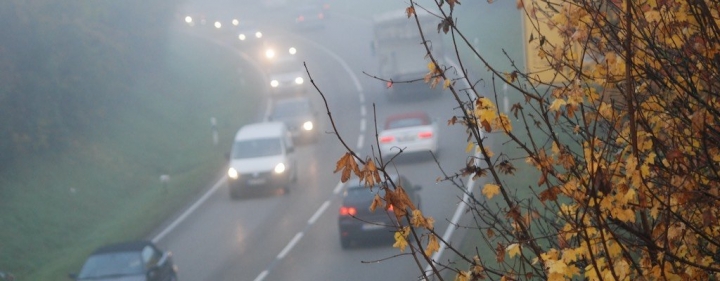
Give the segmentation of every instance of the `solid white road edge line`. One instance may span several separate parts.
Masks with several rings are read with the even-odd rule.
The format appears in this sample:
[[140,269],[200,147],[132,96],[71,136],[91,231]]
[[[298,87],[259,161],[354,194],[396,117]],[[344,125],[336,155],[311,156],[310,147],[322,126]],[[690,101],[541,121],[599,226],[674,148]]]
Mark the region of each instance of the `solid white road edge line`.
[[308,224],[310,225],[314,224],[317,220],[324,212],[328,207],[330,205],[330,201],[328,200],[329,201],[325,201],[321,206],[309,220],[308,219]]
[[169,225],[162,231],[153,238],[152,237],[152,242],[156,243],[163,239],[166,235],[172,231],[193,212],[211,196],[221,185],[225,183],[227,177],[224,177],[219,180],[198,200],[194,203]]

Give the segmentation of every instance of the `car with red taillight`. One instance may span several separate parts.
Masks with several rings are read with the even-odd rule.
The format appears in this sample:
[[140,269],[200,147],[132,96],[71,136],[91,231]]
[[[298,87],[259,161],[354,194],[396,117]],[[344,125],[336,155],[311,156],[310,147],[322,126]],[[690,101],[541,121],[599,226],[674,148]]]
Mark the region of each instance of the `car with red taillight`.
[[[367,187],[363,184],[353,184],[346,187],[343,194],[343,201],[339,211],[338,221],[341,247],[345,249],[349,248],[354,242],[365,241],[372,241],[392,243],[394,234],[398,226],[402,224],[397,221],[393,211],[393,206],[388,206],[388,208],[379,207],[372,211],[369,209],[376,194],[384,199],[384,191],[377,186],[372,188]],[[413,185],[403,176],[392,176],[391,178],[394,183],[403,187],[403,188],[416,207],[420,208],[421,200],[419,192],[422,187]]]
[[424,112],[409,112],[389,116],[386,118],[383,129],[378,136],[379,147],[384,159],[390,159],[402,150],[402,154],[415,153],[426,153],[431,152],[437,155],[438,147],[438,127],[437,122]]

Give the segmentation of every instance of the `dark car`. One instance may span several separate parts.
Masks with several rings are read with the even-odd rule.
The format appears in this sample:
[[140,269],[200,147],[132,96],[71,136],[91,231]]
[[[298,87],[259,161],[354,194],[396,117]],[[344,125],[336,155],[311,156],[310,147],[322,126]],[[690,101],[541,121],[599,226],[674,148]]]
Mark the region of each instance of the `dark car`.
[[[392,242],[397,223],[392,207],[388,211],[383,208],[377,208],[373,213],[369,208],[377,191],[382,198],[385,194],[377,187],[373,187],[372,190],[362,184],[356,184],[347,186],[344,192],[342,204],[340,208],[338,221],[340,237],[340,243],[343,249],[349,248],[354,240],[375,240],[380,239],[384,241]],[[418,192],[422,188],[419,186],[414,186],[403,176],[392,176],[393,182],[402,186],[415,205],[419,208],[421,203],[421,199]]]
[[101,281],[105,280],[122,281],[177,281],[177,269],[173,262],[171,253],[159,250],[152,242],[146,241],[134,241],[108,245],[99,248],[92,253],[85,262],[81,270],[78,274],[70,274],[70,278],[74,280],[90,280]]
[[294,139],[302,141],[309,141],[316,142],[319,136],[317,117],[317,112],[314,108],[311,101],[308,97],[298,97],[286,98],[273,101],[271,112],[268,118],[272,121],[281,121],[285,123]]

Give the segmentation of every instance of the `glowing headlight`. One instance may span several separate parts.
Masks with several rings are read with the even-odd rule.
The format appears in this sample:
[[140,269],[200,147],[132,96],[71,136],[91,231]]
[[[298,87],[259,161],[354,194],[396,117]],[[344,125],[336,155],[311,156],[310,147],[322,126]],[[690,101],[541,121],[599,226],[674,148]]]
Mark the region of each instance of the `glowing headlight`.
[[221,22],[217,21],[214,23],[215,28],[220,29],[222,26]]
[[233,179],[237,179],[239,175],[238,174],[237,170],[236,170],[233,168],[229,168],[228,173],[228,177],[229,177]]
[[262,38],[263,35],[262,32],[258,31],[255,33],[255,37],[258,38]]
[[235,19],[234,20],[233,18],[232,23],[234,26],[238,26],[239,24],[239,20]]
[[276,80],[272,80],[270,83],[271,87],[273,87],[274,88],[279,86],[279,82]]
[[186,16],[185,18],[185,22],[189,24],[193,22],[193,20],[191,16]]
[[308,131],[312,130],[313,128],[313,123],[310,121],[308,121],[303,124],[303,128]]
[[295,78],[294,82],[299,85],[304,83],[304,79],[302,77],[298,77],[296,78]]
[[238,38],[240,39],[238,40],[244,41],[246,38],[245,34],[239,34]]
[[292,55],[296,54],[297,51],[296,48],[292,47],[290,48],[289,49],[289,53]]
[[279,174],[284,172],[286,168],[284,164],[283,163],[279,163],[278,166],[277,164],[274,170],[276,174],[277,173]]
[[266,50],[265,54],[268,59],[274,58],[275,54],[274,50],[270,49]]

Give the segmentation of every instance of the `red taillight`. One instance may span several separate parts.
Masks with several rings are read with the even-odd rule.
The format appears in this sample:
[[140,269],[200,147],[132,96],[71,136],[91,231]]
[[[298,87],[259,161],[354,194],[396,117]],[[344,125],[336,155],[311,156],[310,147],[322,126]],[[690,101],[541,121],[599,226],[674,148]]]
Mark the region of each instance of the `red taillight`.
[[390,204],[387,209],[389,211],[393,211],[393,209],[394,209],[392,204]]
[[304,21],[304,16],[299,16],[297,20],[300,21]]
[[319,19],[323,19],[324,17],[323,13],[319,13],[318,16]]
[[389,143],[393,141],[394,141],[394,137],[392,136],[382,136],[382,138],[381,136],[379,140],[380,142],[381,143]]
[[418,135],[419,138],[423,139],[427,138],[431,138],[433,135],[433,133],[429,131],[424,131],[426,132],[420,132]]
[[348,207],[342,206],[340,209],[340,215],[343,216],[354,216],[358,213],[357,212],[356,208],[352,207]]

